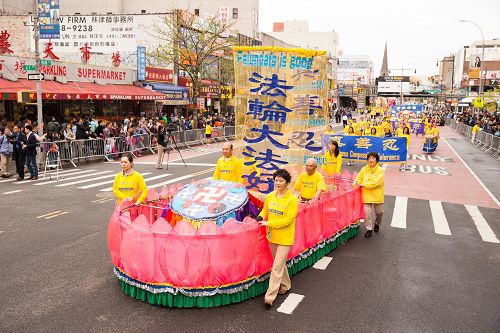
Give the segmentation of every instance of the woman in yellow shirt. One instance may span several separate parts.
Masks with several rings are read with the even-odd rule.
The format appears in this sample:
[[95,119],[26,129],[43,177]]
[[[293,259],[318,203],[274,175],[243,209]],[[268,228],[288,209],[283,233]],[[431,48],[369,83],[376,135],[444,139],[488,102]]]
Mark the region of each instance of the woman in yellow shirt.
[[[411,139],[409,127],[405,126],[402,131],[403,132],[399,134],[398,137],[406,137],[407,139],[407,151],[409,152],[410,143]],[[400,171],[406,171],[407,169],[407,163],[406,161],[402,163],[401,164],[399,170]]]
[[329,150],[325,153],[324,158],[324,162],[321,168],[326,171],[329,175],[340,174],[342,162],[342,156],[340,152],[338,142],[332,139],[329,143]]
[[113,187],[113,192],[117,198],[119,206],[124,199],[127,199],[132,203],[138,204],[144,202],[148,194],[148,189],[141,174],[133,169],[133,156],[130,154],[122,157],[120,162],[121,164],[122,171],[115,176]]
[[327,125],[326,131],[323,133],[327,135],[331,135],[335,134],[333,130],[331,125],[329,125],[331,124]]
[[298,213],[298,198],[292,194],[288,187],[291,181],[291,176],[287,170],[283,169],[279,169],[273,174],[274,186],[275,190],[266,197],[265,203],[263,208],[257,219],[261,225],[266,226],[267,232],[267,237],[274,260],[272,269],[270,275],[269,286],[264,298],[264,302],[268,307],[272,306],[275,299],[278,294],[282,295],[287,293],[291,288],[291,282],[286,265],[287,257],[294,242],[296,217]]

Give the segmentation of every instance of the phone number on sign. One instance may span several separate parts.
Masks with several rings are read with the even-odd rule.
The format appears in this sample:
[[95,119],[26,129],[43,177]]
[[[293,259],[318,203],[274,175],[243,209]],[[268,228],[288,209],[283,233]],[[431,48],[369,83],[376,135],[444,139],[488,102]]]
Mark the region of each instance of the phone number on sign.
[[82,32],[93,31],[93,29],[92,25],[73,25],[71,26],[61,25],[61,31],[66,31],[66,30],[78,32]]

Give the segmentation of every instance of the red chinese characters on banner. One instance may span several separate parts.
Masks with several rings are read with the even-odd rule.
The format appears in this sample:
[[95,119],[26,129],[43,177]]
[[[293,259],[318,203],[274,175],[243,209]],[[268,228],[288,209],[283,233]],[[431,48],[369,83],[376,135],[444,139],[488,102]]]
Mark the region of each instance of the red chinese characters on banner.
[[90,51],[91,47],[87,44],[89,43],[85,43],[84,46],[80,47],[80,51],[82,52],[82,56],[81,57],[84,63],[88,63],[88,62],[90,59]]
[[53,43],[49,40],[50,41],[46,43],[46,47],[44,51],[45,54],[44,59],[49,58],[50,58],[54,60],[60,60],[60,58],[56,55],[53,52]]
[[121,57],[119,52],[118,50],[115,54],[114,51],[111,58],[112,59],[112,63],[115,67],[119,67],[121,62]]
[[25,63],[25,61],[23,60],[19,61],[16,61],[14,68],[14,70],[19,72],[23,74],[25,74],[28,72],[24,69]]
[[3,31],[0,31],[0,54],[12,54],[13,52],[10,48],[11,45],[8,39],[10,38],[10,34],[5,30],[1,30]]
[[169,69],[156,68],[152,67],[146,67],[146,81],[160,82],[173,83],[173,71]]
[[0,70],[4,69],[3,68],[3,63],[6,62],[2,59],[1,61],[0,59]]

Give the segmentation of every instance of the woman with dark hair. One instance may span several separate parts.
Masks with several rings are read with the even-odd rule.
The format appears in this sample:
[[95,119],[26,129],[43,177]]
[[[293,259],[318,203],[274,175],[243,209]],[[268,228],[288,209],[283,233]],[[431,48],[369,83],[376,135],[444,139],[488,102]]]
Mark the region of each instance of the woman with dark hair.
[[379,159],[378,153],[374,152],[370,152],[367,156],[368,164],[362,168],[356,178],[354,185],[359,185],[362,189],[362,195],[365,213],[365,224],[366,230],[365,237],[371,237],[373,231],[378,232],[382,221],[384,197],[384,178],[385,170],[378,165]]
[[[406,143],[407,147],[407,151],[409,151],[410,143],[411,140],[410,131],[409,127],[405,126],[403,129],[402,133],[398,136],[400,137],[404,137],[407,139]],[[402,162],[400,166],[399,171],[406,171],[407,169],[407,162],[405,161],[406,162]]]
[[376,127],[372,127],[370,130],[370,136],[377,136],[377,129]]
[[273,174],[274,186],[275,190],[266,197],[265,203],[263,208],[257,219],[261,225],[266,226],[267,232],[267,237],[274,260],[272,269],[270,275],[269,286],[264,299],[266,306],[271,307],[278,294],[282,295],[287,293],[291,288],[291,282],[286,264],[288,254],[294,242],[295,228],[295,224],[298,211],[298,199],[287,189],[291,181],[291,176],[287,170],[283,169],[279,169]]
[[331,140],[329,143],[329,150],[325,153],[322,168],[324,170],[329,174],[332,175],[336,174],[340,174],[341,167],[342,163],[342,156],[339,149],[339,145],[337,141]]
[[141,174],[133,169],[133,158],[132,154],[127,154],[120,159],[122,171],[115,176],[113,187],[113,192],[117,198],[119,206],[124,199],[128,199],[130,202],[139,204],[145,200],[148,194],[148,190]]

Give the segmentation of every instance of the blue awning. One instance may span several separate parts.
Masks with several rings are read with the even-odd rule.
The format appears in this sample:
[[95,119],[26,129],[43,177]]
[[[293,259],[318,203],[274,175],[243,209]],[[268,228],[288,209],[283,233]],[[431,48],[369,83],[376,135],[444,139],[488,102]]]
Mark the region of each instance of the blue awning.
[[160,92],[166,95],[168,100],[188,100],[189,91],[187,87],[183,87],[171,84],[164,83],[150,82],[143,82],[144,88],[153,90],[154,91]]

